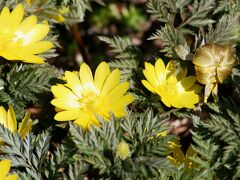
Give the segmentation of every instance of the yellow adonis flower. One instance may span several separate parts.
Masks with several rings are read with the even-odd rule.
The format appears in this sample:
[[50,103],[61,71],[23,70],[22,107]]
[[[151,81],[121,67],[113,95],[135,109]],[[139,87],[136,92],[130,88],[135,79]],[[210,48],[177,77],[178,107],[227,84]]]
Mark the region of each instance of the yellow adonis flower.
[[169,62],[166,67],[161,59],[158,59],[155,64],[155,66],[149,63],[145,62],[145,69],[143,72],[147,80],[142,80],[143,85],[151,92],[156,93],[160,96],[161,100],[166,106],[170,107],[172,106],[178,108],[194,108],[194,104],[199,103],[199,97],[197,93],[201,91],[201,86],[195,84],[196,80],[196,76],[190,76],[186,77],[187,69],[178,72],[175,68],[175,64],[173,60]]
[[[52,11],[50,17],[51,18],[52,18],[59,23],[63,23],[65,21],[65,17],[64,17],[69,11],[69,7],[65,6],[61,6],[60,8],[56,8],[53,14],[52,15]],[[37,3],[37,6],[43,6],[45,2],[46,3],[47,3],[46,0],[39,0],[41,1],[37,1],[38,5]],[[36,3],[36,0],[26,0],[28,6],[30,6],[34,4],[32,3]]]
[[181,149],[180,147],[173,148],[172,150],[172,154],[171,156],[167,156],[168,159],[176,166],[181,166],[179,165],[184,164],[185,166],[185,168],[190,169],[195,167],[196,166],[193,161],[190,160],[190,157],[193,157],[197,155],[197,154],[193,149],[191,145],[190,145],[185,155],[184,154]]
[[11,165],[11,161],[6,159],[7,160],[4,160],[0,161],[0,180],[17,180],[18,178],[18,176],[13,174],[12,175],[8,175],[8,174],[10,170]]
[[89,66],[84,63],[81,66],[78,74],[68,71],[65,72],[66,85],[56,85],[51,87],[51,90],[55,98],[50,102],[57,108],[58,112],[55,116],[55,120],[61,121],[65,121],[74,120],[75,123],[81,126],[85,129],[88,129],[92,125],[100,126],[100,123],[97,119],[95,115],[98,115],[102,117],[107,120],[110,118],[110,112],[114,113],[115,117],[119,118],[125,116],[124,107],[133,102],[133,96],[129,94],[125,94],[129,87],[129,82],[124,82],[120,83],[120,72],[117,68],[111,72],[109,66],[106,62],[102,62],[97,68],[95,73],[94,78],[90,69]]
[[[17,122],[15,113],[12,107],[10,105],[8,111],[5,110],[3,106],[0,106],[0,124],[2,124],[10,130],[11,132],[15,132],[17,129]],[[30,113],[27,113],[25,117],[23,119],[20,126],[19,125],[18,131],[19,135],[23,138],[25,138],[28,132],[31,130],[32,126],[32,121],[30,119]]]
[[48,50],[53,47],[52,43],[48,41],[42,41],[48,33],[50,29],[49,25],[47,23],[43,24],[37,24],[37,17],[33,15],[28,17],[23,20],[24,13],[24,9],[22,4],[18,4],[11,13],[7,7],[4,7],[0,15],[0,56],[1,56],[8,60],[19,60],[28,63],[34,63],[39,64],[44,63],[44,59],[37,55],[44,52]]
[[56,15],[52,17],[59,23],[61,23],[65,21],[65,19],[64,15],[68,13],[69,11],[69,7],[63,6],[61,8],[57,10],[57,15]]

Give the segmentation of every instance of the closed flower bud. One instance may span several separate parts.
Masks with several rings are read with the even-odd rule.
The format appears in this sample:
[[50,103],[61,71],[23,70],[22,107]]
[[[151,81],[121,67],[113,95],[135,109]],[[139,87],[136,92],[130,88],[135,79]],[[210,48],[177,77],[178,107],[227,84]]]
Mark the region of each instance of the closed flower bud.
[[116,148],[116,152],[117,158],[118,156],[121,160],[125,160],[126,158],[131,156],[131,154],[128,144],[124,142],[120,142],[117,146]]
[[231,46],[229,45],[228,45],[207,44],[197,49],[193,59],[193,64],[195,64],[196,75],[198,82],[199,82],[206,85],[205,87],[204,102],[207,102],[207,98],[208,98],[211,92],[212,92],[213,96],[217,98],[218,84],[219,83],[223,83],[223,82],[231,73],[233,67],[236,63],[236,60]]

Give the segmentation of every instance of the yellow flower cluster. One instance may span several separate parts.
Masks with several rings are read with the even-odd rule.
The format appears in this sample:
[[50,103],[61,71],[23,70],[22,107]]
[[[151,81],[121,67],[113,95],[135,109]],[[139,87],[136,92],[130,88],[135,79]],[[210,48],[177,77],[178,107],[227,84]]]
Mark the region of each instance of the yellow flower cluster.
[[[8,110],[6,111],[3,106],[0,106],[0,124],[2,124],[6,127],[12,132],[15,132],[17,129],[17,122],[15,113],[12,107],[10,106]],[[32,126],[32,121],[30,119],[30,113],[27,113],[25,117],[23,119],[20,126],[19,125],[18,131],[19,135],[23,138],[25,138],[25,137],[30,130],[31,130]]]
[[176,68],[174,61],[169,62],[166,67],[161,59],[158,59],[154,66],[149,63],[145,62],[145,69],[143,72],[147,80],[142,80],[143,85],[151,92],[156,93],[160,96],[162,102],[168,107],[172,106],[178,108],[194,108],[194,105],[199,102],[199,97],[197,93],[201,91],[201,86],[195,84],[196,80],[196,76],[190,76],[186,77],[187,73],[187,69],[178,72]]
[[44,63],[44,59],[37,55],[44,52],[48,50],[53,47],[52,43],[48,41],[42,41],[46,36],[49,32],[50,28],[48,24],[37,24],[37,17],[33,15],[28,17],[23,20],[24,13],[24,9],[22,4],[18,4],[11,13],[7,7],[4,7],[0,15],[0,56],[1,56],[8,60],[19,60],[28,63],[34,63],[39,64]]
[[18,176],[13,174],[12,175],[8,175],[8,174],[10,170],[11,165],[11,161],[9,160],[4,160],[0,161],[0,180],[17,180],[18,178]]
[[115,117],[119,118],[125,116],[124,107],[130,104],[133,100],[133,96],[129,94],[125,94],[129,87],[129,82],[124,82],[120,83],[120,72],[117,68],[111,72],[109,66],[106,62],[102,62],[97,68],[95,73],[94,78],[90,69],[88,65],[82,64],[78,73],[67,71],[66,70],[64,79],[67,81],[65,85],[60,84],[58,85],[52,86],[51,90],[55,98],[50,102],[57,107],[58,112],[55,116],[55,119],[59,121],[64,121],[75,120],[74,122],[82,127],[87,130],[91,125],[99,126],[101,124],[96,117],[97,114],[107,120],[110,118],[110,113],[114,113]]

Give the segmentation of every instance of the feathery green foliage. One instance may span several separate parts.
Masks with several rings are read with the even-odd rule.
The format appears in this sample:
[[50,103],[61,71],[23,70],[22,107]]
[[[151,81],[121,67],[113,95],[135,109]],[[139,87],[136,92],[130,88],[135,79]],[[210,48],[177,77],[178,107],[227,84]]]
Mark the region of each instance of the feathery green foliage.
[[[132,179],[153,176],[157,176],[161,171],[170,173],[169,168],[170,166],[172,170],[172,166],[168,160],[162,156],[167,155],[168,151],[167,141],[174,141],[174,136],[157,137],[157,134],[167,129],[163,126],[165,116],[157,116],[153,117],[153,113],[150,111],[140,116],[132,112],[128,112],[126,118],[118,120],[113,117],[111,121],[109,122],[102,121],[102,128],[94,128],[86,132],[82,129],[71,124],[70,125],[70,131],[74,142],[78,150],[77,154],[77,158],[83,162],[89,164],[88,175],[94,175],[95,170],[101,177],[118,178],[123,179],[132,177]],[[131,156],[124,160],[122,160],[116,156],[116,147],[121,142],[125,142],[130,146]]]
[[[236,59],[240,57],[239,49],[240,37],[240,0],[148,0],[145,7],[147,12],[155,18],[149,18],[149,29],[145,32],[136,32],[141,28],[132,15],[136,14],[136,5],[114,1],[110,3],[116,3],[116,10],[129,22],[124,24],[132,27],[125,27],[132,36],[121,37],[116,35],[107,38],[105,33],[95,32],[94,28],[89,28],[88,14],[85,18],[86,11],[95,14],[94,2],[104,6],[107,1],[99,0],[36,0],[27,2],[26,0],[2,0],[0,4],[0,11],[5,5],[11,10],[19,3],[23,3],[25,10],[25,17],[35,15],[38,19],[38,23],[47,20],[51,27],[51,31],[45,39],[52,42],[56,47],[41,55],[46,61],[41,65],[26,64],[15,61],[7,61],[1,56],[0,61],[0,105],[6,107],[12,105],[16,113],[17,119],[23,116],[26,110],[33,111],[32,119],[39,119],[39,123],[34,125],[31,131],[23,140],[17,132],[12,132],[2,124],[6,121],[0,118],[0,159],[10,159],[12,164],[11,173],[17,173],[20,179],[64,179],[68,180],[89,179],[161,179],[165,180],[220,179],[239,179],[240,175],[240,112],[239,108],[240,98],[240,75],[239,66],[235,66],[229,79],[219,86],[219,100],[214,103],[210,97],[209,102],[204,104],[201,100],[202,96],[200,91],[200,101],[194,109],[180,109],[165,107],[159,95],[148,92],[142,84],[144,61],[155,62],[158,56],[166,62],[172,59],[176,61],[177,65],[187,67],[189,75],[196,75],[192,62],[196,49],[205,44],[232,44],[236,51]],[[130,106],[125,108],[126,116],[119,119],[112,114],[111,118],[107,121],[95,114],[101,123],[101,127],[93,127],[86,131],[72,122],[59,124],[54,121],[54,108],[50,106],[51,86],[62,82],[58,77],[63,74],[62,69],[68,69],[56,61],[58,53],[62,54],[60,44],[64,43],[71,48],[76,45],[65,42],[73,25],[77,27],[82,21],[87,21],[75,35],[79,51],[73,53],[84,56],[84,52],[91,49],[83,42],[93,39],[97,36],[110,47],[113,58],[109,63],[112,69],[118,68],[121,72],[121,80],[130,82],[130,92],[136,100]],[[187,167],[184,161],[175,164],[168,159],[174,158],[174,148],[170,147],[171,142],[179,148],[178,139],[181,143],[182,161],[188,159],[194,164],[194,168]],[[141,42],[145,43],[147,39],[160,44],[152,47],[160,47],[150,51],[157,51],[153,56],[148,52],[149,48],[145,48],[145,44],[135,45],[132,41],[135,31]],[[177,129],[186,128],[181,126],[175,127],[177,122],[181,123],[186,119],[190,122],[184,135],[177,136],[173,135]],[[186,148],[190,143],[196,155],[186,157]],[[127,145],[126,152],[119,152],[119,143]],[[73,62],[71,68],[75,69],[76,58],[68,54]],[[60,31],[68,32],[59,38]],[[127,18],[124,8],[130,10]],[[40,106],[40,112],[36,112],[35,106]],[[89,58],[86,62],[93,63],[94,59]],[[0,26],[0,36],[4,36],[2,32]],[[125,153],[123,158],[118,153]],[[57,107],[55,111],[62,111]],[[60,11],[65,7],[65,12]],[[3,112],[0,117],[5,117]],[[148,17],[142,13],[142,17]],[[1,43],[0,48],[4,47]]]
[[54,67],[47,64],[40,65],[17,64],[19,63],[13,65],[7,73],[4,73],[5,69],[7,69],[10,67],[3,67],[2,72],[0,76],[2,80],[2,87],[0,91],[0,102],[7,104],[12,104],[14,108],[20,116],[22,111],[25,107],[31,103],[37,103],[39,100],[39,95],[48,92],[53,78],[57,78],[58,73]]
[[111,48],[113,48],[111,51],[115,54],[114,58],[115,60],[110,62],[110,67],[114,68],[118,68],[121,72],[121,80],[124,81],[130,81],[133,86],[134,81],[133,77],[135,73],[139,66],[139,62],[141,61],[141,51],[129,41],[131,39],[118,37],[118,36],[110,38],[101,36],[99,36],[99,39],[104,42],[108,44]]
[[18,133],[11,133],[8,128],[6,128],[2,125],[0,125],[0,137],[2,141],[6,143],[5,145],[0,147],[2,153],[1,158],[11,160],[13,168],[14,167],[21,167],[25,173],[27,173],[29,177],[31,177],[35,179],[42,179],[42,175],[41,174],[43,170],[44,161],[46,160],[47,153],[49,148],[50,136],[49,132],[47,131],[35,136],[31,134],[28,134],[24,140],[22,140]]

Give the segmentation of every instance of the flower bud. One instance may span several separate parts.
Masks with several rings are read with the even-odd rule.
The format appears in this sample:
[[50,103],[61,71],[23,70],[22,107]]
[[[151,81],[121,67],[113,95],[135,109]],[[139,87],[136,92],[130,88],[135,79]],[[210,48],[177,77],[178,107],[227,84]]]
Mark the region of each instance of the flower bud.
[[117,158],[118,156],[121,160],[125,160],[126,158],[131,156],[131,154],[128,144],[124,142],[120,142],[117,146],[116,148],[116,152]]
[[230,45],[207,44],[197,49],[193,59],[193,64],[195,64],[196,75],[198,82],[199,82],[206,85],[205,87],[204,102],[206,102],[208,97],[212,91],[213,96],[217,98],[217,89],[218,83],[223,83],[223,82],[231,73],[233,67],[236,63],[236,60],[231,45]]

